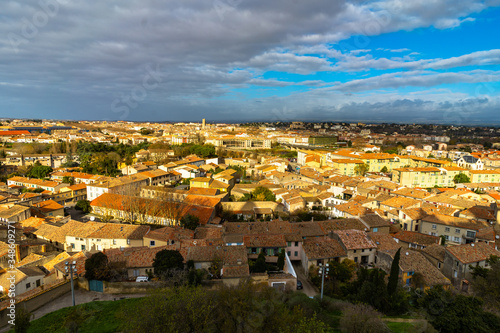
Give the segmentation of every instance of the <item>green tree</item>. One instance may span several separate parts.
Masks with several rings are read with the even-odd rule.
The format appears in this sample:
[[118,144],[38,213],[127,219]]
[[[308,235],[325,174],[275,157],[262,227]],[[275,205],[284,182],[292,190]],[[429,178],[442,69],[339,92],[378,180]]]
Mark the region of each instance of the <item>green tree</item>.
[[31,324],[30,323],[31,316],[32,314],[26,310],[24,306],[22,304],[18,304],[16,307],[15,312],[15,319],[14,332],[17,333],[27,333]]
[[279,254],[278,256],[277,265],[279,270],[282,271],[284,269],[285,261],[285,251],[286,250],[282,249]]
[[166,250],[166,249],[158,252],[155,257],[153,261],[154,274],[157,276],[162,277],[168,276],[172,270],[180,270],[184,268],[184,264],[183,263],[184,259],[180,252],[176,250]]
[[399,280],[399,276],[400,266],[399,268],[400,254],[401,248],[399,248],[396,253],[393,260],[391,267],[389,278],[388,282],[387,289],[389,296],[391,296],[396,292]]
[[267,268],[266,260],[265,255],[263,249],[259,254],[257,259],[251,268],[253,273],[262,273],[266,272]]
[[380,171],[380,172],[385,173],[389,172],[388,171],[388,170],[387,166],[384,166]]
[[27,176],[33,178],[43,179],[48,177],[48,176],[53,170],[51,167],[47,166],[40,165],[40,163],[34,165],[28,173]]
[[194,230],[199,226],[199,219],[198,217],[191,214],[185,214],[180,220],[180,225],[185,228],[187,229]]
[[357,164],[354,169],[354,172],[357,174],[355,175],[363,176],[368,172],[369,168],[367,164],[363,163],[361,164]]
[[223,262],[220,258],[216,257],[214,257],[208,270],[212,278],[216,279],[220,279],[221,277],[221,270],[223,266]]
[[497,281],[500,281],[500,258],[497,256],[491,256],[487,261],[489,268],[484,268],[480,266],[471,266],[473,278],[471,282],[472,288],[475,294],[481,297],[489,308],[495,309],[495,311],[500,312],[500,283]]
[[470,179],[467,175],[463,173],[460,173],[456,175],[453,180],[456,183],[470,183]]
[[256,201],[276,201],[276,197],[273,193],[272,191],[267,188],[262,186],[257,186],[253,192],[252,190],[252,199]]
[[97,252],[85,261],[85,278],[88,280],[108,280],[110,275],[108,263],[108,257],[101,252]]
[[79,210],[81,210],[85,213],[90,213],[92,210],[92,208],[90,204],[90,201],[83,199],[85,200],[80,200],[76,203],[75,208]]
[[71,185],[74,185],[75,182],[74,177],[66,176],[64,176],[62,180],[63,183],[67,183]]

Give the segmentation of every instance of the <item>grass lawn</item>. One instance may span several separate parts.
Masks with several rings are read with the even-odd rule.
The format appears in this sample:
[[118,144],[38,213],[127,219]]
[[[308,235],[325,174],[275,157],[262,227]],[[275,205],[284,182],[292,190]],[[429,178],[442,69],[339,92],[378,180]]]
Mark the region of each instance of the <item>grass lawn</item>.
[[[140,297],[116,301],[98,301],[61,309],[48,314],[32,322],[27,333],[66,333],[72,328],[78,327],[78,333],[108,333],[121,331],[126,323],[127,314],[133,313],[141,301]],[[8,332],[15,332],[13,330]]]

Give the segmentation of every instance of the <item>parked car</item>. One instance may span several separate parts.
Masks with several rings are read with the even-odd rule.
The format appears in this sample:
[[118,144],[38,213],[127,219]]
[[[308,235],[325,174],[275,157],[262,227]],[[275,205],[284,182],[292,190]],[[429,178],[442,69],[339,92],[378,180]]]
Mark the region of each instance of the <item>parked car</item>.
[[136,278],[136,282],[148,282],[149,280],[150,279],[146,276],[139,276]]
[[297,290],[299,290],[303,289],[303,285],[301,281],[299,280],[297,280]]

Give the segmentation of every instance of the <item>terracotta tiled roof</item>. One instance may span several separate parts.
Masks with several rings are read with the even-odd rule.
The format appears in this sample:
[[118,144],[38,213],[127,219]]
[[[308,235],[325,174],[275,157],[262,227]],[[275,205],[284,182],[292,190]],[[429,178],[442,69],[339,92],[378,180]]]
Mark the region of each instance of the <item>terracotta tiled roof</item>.
[[369,227],[371,228],[382,227],[389,227],[390,223],[378,215],[376,214],[368,214],[360,217],[360,220]]
[[243,241],[246,247],[282,247],[282,248],[286,247],[286,241],[284,235],[247,235],[243,237]]
[[57,210],[63,209],[64,207],[53,200],[47,200],[35,204],[33,205],[41,210],[39,211],[46,212],[51,212]]
[[436,244],[432,244],[428,246],[426,246],[423,250],[422,248],[422,252],[440,261],[440,262],[444,262],[445,253],[446,251],[446,247],[441,245]]
[[150,228],[149,226],[143,225],[117,224],[113,223],[105,223],[102,227],[88,235],[87,238],[104,239],[143,239],[144,235],[149,232]]
[[328,238],[314,238],[310,239],[307,239],[303,242],[302,247],[306,256],[309,260],[320,259],[333,258],[344,257],[347,255],[346,252],[337,240],[332,239]]
[[350,229],[346,230],[339,230],[333,231],[339,238],[344,247],[349,250],[360,249],[368,249],[377,247],[375,243],[371,240],[367,236],[366,232],[354,229]]
[[323,221],[318,222],[321,227],[326,234],[332,231],[341,230],[347,230],[351,229],[364,230],[368,228],[358,219],[352,218],[348,219],[335,219]]
[[393,237],[403,242],[421,245],[425,245],[438,244],[440,243],[440,238],[441,237],[424,234],[417,232],[402,230],[401,230],[395,234],[393,234]]
[[194,231],[188,229],[184,229],[179,227],[166,227],[150,231],[144,235],[144,238],[149,238],[154,239],[160,241],[166,242],[170,240],[193,239],[194,235]]
[[368,237],[376,244],[377,248],[377,250],[391,250],[396,249],[396,250],[401,247],[401,245],[397,243],[391,235],[387,234],[383,234],[376,232],[371,232],[367,233]]
[[446,247],[446,251],[452,255],[458,260],[464,264],[468,264],[486,260],[492,255],[500,256],[500,252],[494,249],[494,248],[483,242],[474,243],[454,246],[450,246]]
[[457,217],[450,216],[439,214],[433,214],[422,218],[422,221],[439,224],[445,225],[449,225],[457,227],[470,229],[477,230],[482,229],[486,227],[490,227],[490,225],[486,222]]

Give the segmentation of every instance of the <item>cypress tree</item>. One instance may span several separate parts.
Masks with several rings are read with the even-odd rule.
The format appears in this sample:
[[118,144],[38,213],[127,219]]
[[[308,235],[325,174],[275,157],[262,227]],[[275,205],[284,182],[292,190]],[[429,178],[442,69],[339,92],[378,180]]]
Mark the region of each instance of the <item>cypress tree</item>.
[[389,296],[393,295],[396,292],[399,278],[399,268],[400,254],[401,248],[399,248],[394,257],[394,259],[392,263],[390,274],[387,287]]

